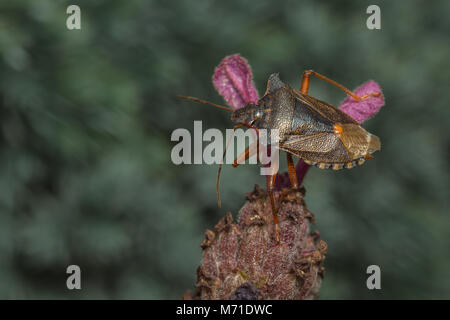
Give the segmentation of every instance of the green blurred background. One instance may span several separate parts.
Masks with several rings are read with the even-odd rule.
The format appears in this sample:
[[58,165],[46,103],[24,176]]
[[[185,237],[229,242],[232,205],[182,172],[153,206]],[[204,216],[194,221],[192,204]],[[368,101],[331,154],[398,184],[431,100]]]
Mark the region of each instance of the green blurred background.
[[[203,128],[231,128],[228,112],[175,99],[176,94],[193,95],[223,104],[210,81],[215,66],[226,56],[238,52],[250,62],[258,91],[263,94],[268,75],[278,71],[285,82],[298,88],[303,70],[313,68],[352,89],[371,78],[383,87],[387,105],[364,126],[381,138],[383,147],[374,160],[357,169],[335,172],[312,169],[305,179],[307,205],[317,218],[316,226],[329,247],[321,296],[325,299],[353,299],[450,298],[450,218],[449,214],[450,106],[450,1],[329,1],[189,1],[12,1],[0,0],[0,298],[78,298],[177,299],[194,284],[201,257],[200,243],[205,229],[210,228],[229,210],[235,215],[255,183],[265,184],[257,166],[224,167],[222,185],[223,209],[217,209],[215,193],[216,165],[172,165],[170,134],[175,128],[193,129],[193,120],[203,120]],[[346,97],[337,89],[313,78],[309,94],[336,105]],[[66,267],[72,263],[82,267],[82,290],[66,290]],[[382,267],[381,290],[366,289],[366,268],[373,263]],[[66,8],[70,3],[81,6],[81,30],[66,29]],[[366,29],[366,8],[372,3],[381,6],[381,30]]]

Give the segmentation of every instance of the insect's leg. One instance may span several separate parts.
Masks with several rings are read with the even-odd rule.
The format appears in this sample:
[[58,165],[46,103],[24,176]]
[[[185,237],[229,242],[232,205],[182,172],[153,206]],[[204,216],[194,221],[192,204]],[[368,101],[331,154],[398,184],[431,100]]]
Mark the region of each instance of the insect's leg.
[[303,94],[308,94],[310,75],[314,75],[320,79],[325,81],[337,87],[356,100],[359,101],[372,97],[380,96],[382,92],[376,92],[368,94],[363,96],[359,96],[350,90],[338,83],[331,79],[312,70],[308,70],[303,72],[302,81],[301,85],[300,90]]
[[288,153],[287,154],[288,170],[290,182],[291,184],[291,189],[283,189],[280,197],[279,200],[280,206],[283,201],[284,201],[288,194],[292,192],[293,190],[297,191],[298,189],[298,181],[295,168],[293,161],[292,154]]
[[298,181],[295,168],[293,161],[292,154],[290,153],[285,153],[287,154],[288,170],[291,186],[293,189],[297,189],[298,187]]
[[216,185],[216,190],[217,202],[219,209],[221,206],[221,201],[219,189],[221,172],[222,171],[223,163],[224,160],[230,143],[233,138],[234,134],[234,130],[241,127],[245,125],[244,123],[240,123],[236,125],[235,125],[233,129],[233,134],[228,140],[223,154],[222,161],[219,165],[217,174]]
[[247,147],[244,152],[237,156],[233,163],[233,167],[237,167],[238,165],[251,157],[256,154],[257,154],[257,161],[259,161],[259,129],[248,124],[244,124],[241,126],[246,126],[255,130],[256,132],[256,140]]
[[257,154],[258,148],[258,142],[255,141],[244,150],[241,154],[236,157],[232,165],[233,167],[237,167],[238,166],[246,160],[253,156],[253,155]]
[[[226,152],[232,139],[234,139],[232,135],[227,142],[225,149],[223,154],[222,161],[219,165],[216,182],[216,188],[217,202],[219,209],[221,206],[221,201],[219,189],[220,179],[224,159],[225,159]],[[250,157],[254,154],[252,150],[250,150],[250,145],[243,153],[236,158],[233,164],[235,168],[241,160],[242,157],[244,157],[244,161]],[[259,152],[259,130],[246,123],[239,123],[233,127],[233,131],[241,127],[245,126],[249,128],[253,128],[256,130],[257,134],[257,139],[258,145],[255,149]]]
[[275,203],[273,194],[273,190],[277,173],[275,173],[275,174],[267,176],[267,190],[269,194],[272,210],[274,225],[275,241],[279,243],[279,231],[277,209],[275,206]]

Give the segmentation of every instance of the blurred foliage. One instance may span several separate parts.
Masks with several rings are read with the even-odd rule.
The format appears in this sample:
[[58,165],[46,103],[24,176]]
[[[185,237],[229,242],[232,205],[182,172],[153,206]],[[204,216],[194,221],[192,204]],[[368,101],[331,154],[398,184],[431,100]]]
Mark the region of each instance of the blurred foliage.
[[[222,184],[223,209],[217,209],[214,189],[217,166],[172,164],[170,133],[177,128],[193,129],[193,120],[203,120],[203,129],[231,127],[227,112],[174,99],[176,94],[187,94],[221,102],[210,81],[214,68],[226,54],[241,53],[253,68],[256,86],[262,94],[268,74],[279,71],[283,80],[298,88],[303,69],[314,69],[352,89],[368,79],[375,79],[384,90],[387,106],[364,126],[381,138],[383,146],[376,159],[355,170],[332,172],[312,169],[305,180],[307,206],[316,214],[317,226],[329,247],[322,297],[326,299],[450,298],[450,218],[449,214],[450,106],[450,44],[448,40],[450,7],[449,1],[379,1],[383,29],[372,31],[366,28],[368,1],[319,2],[315,1],[214,1],[80,1],[83,29],[70,31],[66,27],[68,1],[2,1],[0,8],[0,298],[178,298],[194,284],[201,253],[199,245],[205,228],[211,228],[228,209],[235,215],[255,183],[264,184],[256,166],[225,167]],[[345,97],[339,90],[313,79],[310,94],[336,105]],[[72,263],[82,267],[82,290],[66,290],[66,267]],[[369,291],[366,287],[366,268],[375,263],[382,269],[382,290]]]

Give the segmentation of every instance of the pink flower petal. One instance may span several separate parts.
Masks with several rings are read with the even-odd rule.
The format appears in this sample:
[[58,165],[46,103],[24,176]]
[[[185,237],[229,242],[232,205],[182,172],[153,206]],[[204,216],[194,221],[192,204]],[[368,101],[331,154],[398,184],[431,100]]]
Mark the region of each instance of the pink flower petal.
[[[361,123],[368,119],[379,111],[379,110],[384,104],[384,99],[383,95],[376,97],[371,97],[361,101],[358,101],[349,96],[341,103],[340,109],[358,122]],[[378,84],[374,81],[370,80],[359,87],[354,91],[358,96],[362,96],[366,95],[370,93],[381,92],[381,89]]]
[[258,99],[258,93],[254,86],[252,79],[252,74],[251,69],[246,60],[238,54],[236,54],[224,58],[216,68],[212,80],[214,85],[217,90],[224,98],[228,105],[235,109],[238,109],[246,105],[251,102],[257,103]]

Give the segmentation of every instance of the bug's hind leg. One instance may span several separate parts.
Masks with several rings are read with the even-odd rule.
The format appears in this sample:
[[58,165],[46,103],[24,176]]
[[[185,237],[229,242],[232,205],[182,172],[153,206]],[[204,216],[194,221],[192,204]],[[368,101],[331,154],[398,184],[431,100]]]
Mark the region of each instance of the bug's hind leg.
[[376,92],[368,94],[363,96],[359,96],[353,92],[342,85],[331,79],[312,70],[308,70],[303,72],[302,81],[301,85],[300,90],[303,94],[308,94],[310,76],[313,75],[337,87],[353,98],[358,101],[364,100],[370,97],[376,97],[381,95],[381,92]]
[[291,185],[291,187],[294,189],[298,189],[298,181],[295,168],[293,161],[292,154],[288,153],[287,154],[288,171]]
[[294,164],[292,154],[288,153],[287,154],[288,172],[291,185],[291,188],[287,189],[283,189],[280,198],[279,202],[280,204],[288,198],[290,194],[294,193],[297,195],[299,188],[298,181]]

